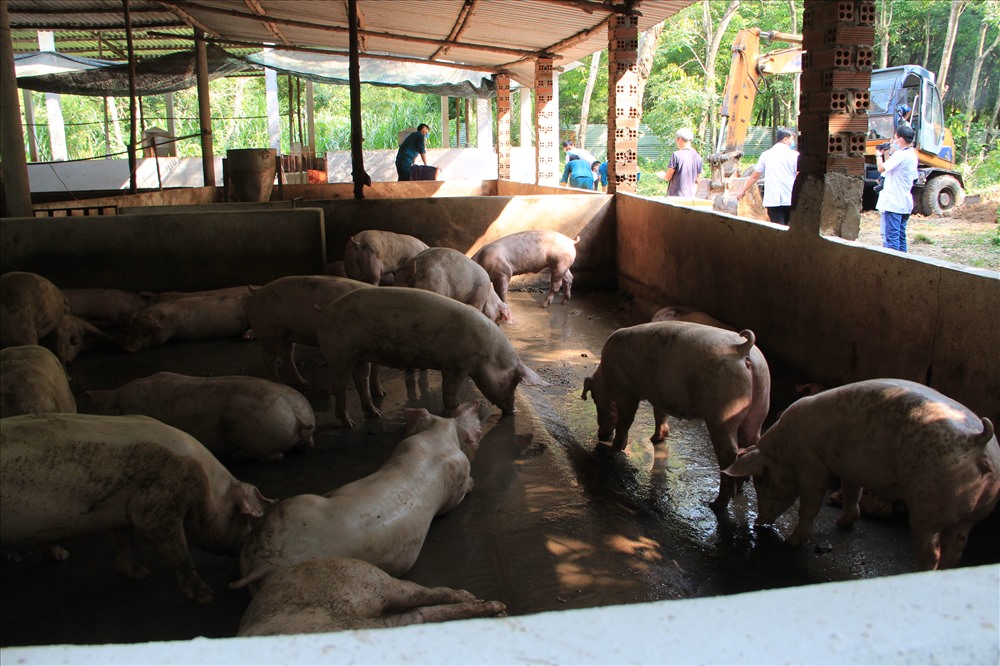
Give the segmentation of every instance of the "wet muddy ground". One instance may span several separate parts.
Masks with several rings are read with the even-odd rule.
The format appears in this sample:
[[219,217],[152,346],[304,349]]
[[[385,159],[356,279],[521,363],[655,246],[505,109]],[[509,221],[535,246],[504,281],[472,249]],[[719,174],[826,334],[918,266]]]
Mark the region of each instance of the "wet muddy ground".
[[[862,520],[849,532],[835,528],[836,508],[824,507],[808,545],[792,550],[780,542],[795,523],[792,510],[774,527],[753,529],[754,493],[749,486],[722,517],[707,507],[717,492],[718,468],[702,421],[672,421],[668,443],[652,446],[652,409],[643,403],[631,432],[627,455],[609,458],[596,452],[596,420],[593,402],[580,400],[583,379],[595,370],[604,340],[615,328],[640,322],[612,293],[579,294],[568,304],[539,309],[542,293],[511,293],[516,322],[504,328],[521,355],[551,385],[519,389],[516,415],[500,418],[498,409],[488,423],[472,471],[477,486],[458,508],[434,521],[419,559],[406,578],[428,586],[464,587],[481,598],[501,600],[512,615],[581,607],[719,595],[770,588],[899,574],[914,570],[915,558],[905,517]],[[188,601],[158,555],[150,551],[146,560],[154,575],[143,581],[128,580],[114,569],[110,539],[98,537],[64,542],[71,558],[57,563],[32,557],[1,567],[2,645],[93,644],[233,636],[250,598],[246,590],[228,590],[226,585],[239,577],[237,559],[196,552],[197,569],[218,595],[209,605]],[[404,406],[422,406],[441,413],[440,374],[431,371],[428,386],[408,396],[401,371],[385,370],[382,379],[389,393],[381,403],[382,420],[364,420],[353,387],[348,394],[348,406],[359,426],[346,431],[334,420],[319,350],[299,347],[300,369],[312,386],[306,393],[317,414],[316,448],[290,452],[281,463],[223,460],[238,478],[257,484],[267,497],[283,498],[302,493],[322,494],[378,469],[404,434]],[[134,378],[165,370],[194,375],[263,374],[259,343],[234,339],[171,344],[130,355],[113,351],[88,352],[70,369],[81,412],[93,411],[84,390],[114,388]],[[1000,562],[995,518],[973,532],[962,565]],[[469,398],[479,396],[470,381],[463,389]]]

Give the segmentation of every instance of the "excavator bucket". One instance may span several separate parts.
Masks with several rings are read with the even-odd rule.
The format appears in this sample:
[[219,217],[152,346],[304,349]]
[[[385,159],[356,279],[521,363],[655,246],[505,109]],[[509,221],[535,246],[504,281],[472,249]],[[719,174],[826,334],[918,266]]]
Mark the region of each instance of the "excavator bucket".
[[742,191],[746,178],[732,178],[725,192],[716,196],[713,202],[713,209],[740,217],[765,221],[769,219],[766,210],[763,206],[758,187],[754,187],[740,200],[732,193]]

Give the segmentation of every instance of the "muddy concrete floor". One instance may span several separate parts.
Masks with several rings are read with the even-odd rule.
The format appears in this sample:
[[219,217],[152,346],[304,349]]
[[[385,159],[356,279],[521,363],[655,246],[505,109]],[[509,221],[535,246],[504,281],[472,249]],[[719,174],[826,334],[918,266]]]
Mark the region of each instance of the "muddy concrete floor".
[[[513,615],[581,607],[730,594],[761,589],[899,574],[914,570],[915,558],[905,517],[861,520],[851,531],[835,528],[836,508],[824,507],[815,523],[815,534],[805,547],[792,550],[780,541],[794,526],[794,511],[787,512],[775,527],[753,528],[754,494],[749,486],[722,517],[707,507],[717,490],[718,468],[702,421],[672,421],[668,443],[652,446],[652,409],[644,403],[631,430],[627,454],[612,458],[597,453],[594,402],[580,400],[583,379],[595,370],[604,340],[616,327],[640,323],[623,300],[611,293],[577,294],[569,304],[540,309],[541,293],[521,292],[510,295],[517,322],[504,328],[524,360],[551,384],[546,387],[519,388],[516,415],[491,417],[472,468],[476,487],[458,508],[434,521],[417,563],[405,578],[430,586],[465,588],[481,598],[501,600]],[[1,645],[96,644],[233,636],[250,598],[246,590],[229,590],[226,585],[239,577],[237,559],[196,552],[197,569],[218,595],[209,605],[188,601],[158,555],[150,550],[145,557],[153,576],[143,581],[128,580],[114,569],[110,538],[94,537],[63,542],[72,555],[61,563],[30,556],[0,568]],[[422,406],[441,413],[440,374],[430,371],[428,387],[407,395],[401,370],[385,370],[382,378],[389,393],[381,403],[382,420],[364,420],[353,386],[347,400],[358,427],[345,431],[332,416],[322,357],[317,350],[300,346],[298,358],[318,420],[315,449],[289,452],[281,463],[223,460],[238,478],[257,484],[267,497],[283,498],[302,493],[324,493],[377,470],[404,434],[403,407]],[[263,374],[259,342],[232,339],[170,344],[131,355],[110,350],[82,354],[70,369],[81,412],[93,411],[85,390],[114,388],[130,380],[164,370],[194,375]],[[996,515],[973,532],[962,565],[1000,562]],[[479,395],[470,381],[464,389],[469,399]]]

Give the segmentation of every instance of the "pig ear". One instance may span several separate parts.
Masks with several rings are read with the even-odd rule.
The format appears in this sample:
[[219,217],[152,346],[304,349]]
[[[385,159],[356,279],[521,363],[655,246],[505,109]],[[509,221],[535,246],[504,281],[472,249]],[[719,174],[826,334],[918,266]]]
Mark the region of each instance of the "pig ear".
[[760,476],[764,470],[764,461],[763,456],[758,449],[751,449],[737,458],[737,460],[721,472],[732,477]]
[[527,386],[547,386],[550,384],[543,379],[529,367],[523,364],[523,362],[519,362],[518,368],[518,372],[520,376],[520,383],[521,383]]
[[264,497],[256,486],[245,483],[241,483],[243,492],[240,493],[239,505],[241,513],[255,518],[259,518],[263,516],[266,507],[275,503],[275,501]]
[[458,418],[466,414],[476,415],[479,408],[479,400],[473,400],[462,404],[456,409],[454,417]]
[[406,423],[406,431],[409,435],[412,429],[416,427],[421,419],[429,415],[429,411],[424,408],[408,408],[404,411]]

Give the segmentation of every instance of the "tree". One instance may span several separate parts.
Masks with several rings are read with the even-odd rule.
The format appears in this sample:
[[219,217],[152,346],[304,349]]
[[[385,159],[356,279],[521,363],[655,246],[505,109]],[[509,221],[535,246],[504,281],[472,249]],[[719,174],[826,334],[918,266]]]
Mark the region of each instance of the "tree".
[[[706,43],[706,55],[704,63],[706,97],[711,100],[714,107],[716,88],[716,61],[723,37],[729,24],[735,16],[741,0],[731,0],[719,21],[713,28],[710,0],[703,0],[702,11],[702,27]],[[714,137],[717,119],[717,115],[712,107],[705,110],[699,133],[704,137],[706,133],[709,138]]]
[[965,135],[963,143],[963,154],[968,158],[969,139],[972,123],[976,108],[977,90],[983,64],[1000,42],[1000,29],[989,47],[985,46],[987,33],[991,27],[990,23],[984,20],[980,23],[978,45],[965,104]]
[[580,119],[579,145],[581,148],[585,147],[589,112],[593,92],[599,71],[602,52],[598,51],[592,55],[587,84],[582,101]]
[[947,30],[945,38],[945,44],[938,73],[937,82],[939,89],[943,91],[947,91],[947,76],[958,30],[959,23],[961,15],[969,4],[969,0],[952,0],[949,17]]
[[652,71],[652,67],[660,36],[664,29],[665,22],[661,22],[644,31],[640,36],[637,56],[639,115],[641,121],[643,110],[642,104],[648,80]]
[[894,0],[878,0],[876,7],[876,37],[879,48],[879,68],[887,68],[888,64],[890,33],[890,29],[892,22]]

